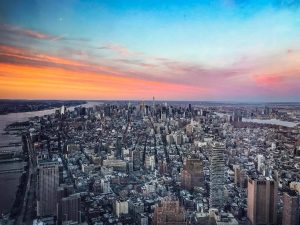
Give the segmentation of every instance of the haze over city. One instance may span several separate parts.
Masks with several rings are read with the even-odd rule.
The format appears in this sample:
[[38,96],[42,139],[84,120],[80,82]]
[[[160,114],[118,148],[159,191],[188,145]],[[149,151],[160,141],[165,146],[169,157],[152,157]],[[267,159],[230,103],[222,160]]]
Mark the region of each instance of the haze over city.
[[157,99],[168,100],[269,101],[300,101],[300,14],[299,1],[236,1],[232,0],[202,1],[78,1],[28,0],[30,1],[0,1],[0,99],[135,99],[139,100],[151,99],[154,94]]

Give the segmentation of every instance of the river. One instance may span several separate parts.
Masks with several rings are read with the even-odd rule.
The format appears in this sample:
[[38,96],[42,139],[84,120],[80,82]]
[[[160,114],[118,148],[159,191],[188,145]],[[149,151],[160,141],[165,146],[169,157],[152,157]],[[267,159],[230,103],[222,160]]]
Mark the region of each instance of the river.
[[294,122],[284,121],[276,119],[253,119],[243,118],[242,121],[245,122],[250,122],[264,124],[278,125],[281,126],[289,127],[291,128],[296,126],[298,124]]
[[[294,122],[285,121],[277,119],[262,119],[246,118],[242,118],[242,122],[249,122],[263,124],[267,124],[283,126],[292,128],[298,125],[298,123]],[[230,114],[215,112],[214,113],[214,114],[220,117],[229,116]]]
[[[12,113],[5,115],[0,115],[0,151],[6,150],[10,148],[14,148],[14,150],[22,150],[21,146],[11,147],[5,147],[12,143],[21,143],[21,136],[9,135],[5,134],[4,129],[9,125],[15,122],[23,122],[28,121],[31,117],[48,115],[54,113],[58,108],[51,109],[38,111],[26,112]],[[12,206],[19,182],[19,179],[22,173],[19,172],[15,173],[0,173],[0,216],[3,212],[5,214],[9,212]],[[6,170],[12,170],[18,168],[23,168],[23,162],[13,162],[11,163],[0,163],[0,172]],[[103,104],[102,102],[88,102],[80,106],[87,107],[94,107],[92,106]],[[68,110],[74,110],[75,106],[71,107],[68,107]]]

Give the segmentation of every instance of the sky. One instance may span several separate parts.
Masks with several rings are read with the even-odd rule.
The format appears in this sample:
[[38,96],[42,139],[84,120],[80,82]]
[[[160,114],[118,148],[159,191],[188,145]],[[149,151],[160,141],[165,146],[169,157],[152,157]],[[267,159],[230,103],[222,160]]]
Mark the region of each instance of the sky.
[[1,0],[0,8],[0,99],[75,99],[98,100],[148,100],[155,96],[157,100],[232,101],[260,102],[265,101],[300,101],[300,0],[208,0],[195,1],[167,0],[161,1],[133,0],[96,0],[92,1],[82,0]]

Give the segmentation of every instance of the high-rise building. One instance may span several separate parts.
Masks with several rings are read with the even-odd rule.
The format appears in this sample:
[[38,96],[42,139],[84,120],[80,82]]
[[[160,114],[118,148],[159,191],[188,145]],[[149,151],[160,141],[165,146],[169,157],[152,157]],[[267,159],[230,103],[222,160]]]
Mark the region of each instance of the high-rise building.
[[66,107],[64,106],[65,105],[61,106],[60,110],[60,114],[63,115],[64,115],[66,111]]
[[38,165],[38,179],[37,186],[38,184],[37,191],[37,215],[39,216],[56,215],[57,211],[57,188],[58,188],[62,178],[62,167],[60,162],[56,161],[40,161]]
[[128,214],[129,212],[128,204],[128,200],[126,201],[120,200],[116,200],[114,205],[114,209],[115,213],[117,216],[118,217],[119,217],[124,214]]
[[80,209],[80,193],[74,194],[74,190],[73,185],[70,185],[62,184],[58,187],[57,192],[57,224],[59,225],[67,223],[70,224],[78,224],[80,221],[79,215]]
[[61,199],[63,200],[61,201],[62,207],[62,213],[63,221],[66,221],[74,223],[79,223],[80,221],[80,195],[78,192],[77,194],[73,194],[67,197]]
[[164,199],[160,204],[156,205],[155,212],[154,210],[154,215],[152,225],[187,225],[187,222],[185,216],[185,212],[184,208],[179,205],[179,201],[170,200],[168,199]]
[[140,151],[141,152],[139,147],[136,147],[131,153],[131,157],[133,164],[133,169],[136,170],[140,170],[141,164],[141,157],[140,153],[141,155]]
[[269,115],[270,113],[270,108],[266,106],[265,107],[265,108],[263,112],[264,115]]
[[174,142],[174,138],[172,134],[167,134],[166,136],[166,140],[169,145],[173,144]]
[[182,171],[181,178],[181,184],[184,189],[191,190],[196,186],[203,186],[204,182],[203,164],[201,160],[199,159],[187,159],[185,163],[184,167]]
[[153,95],[152,108],[152,115],[154,116],[156,113],[156,107],[155,102],[155,98]]
[[57,189],[57,215],[56,213],[57,219],[57,225],[61,225],[64,218],[63,219],[63,215],[65,217],[62,213],[62,199],[74,193],[74,189],[73,185],[61,184]]
[[116,144],[115,157],[118,159],[123,159],[123,155],[122,144],[123,140],[122,142],[122,137],[120,134],[117,138]]
[[300,223],[299,217],[300,215],[300,197],[298,193],[296,191],[292,190],[288,190],[288,192],[285,192],[283,196],[283,211],[282,224],[285,225],[299,225]]
[[260,154],[258,155],[257,156],[257,170],[260,172],[262,172],[263,167],[264,163],[264,156]]
[[145,167],[146,169],[154,171],[155,167],[155,156],[153,155],[146,155],[145,158]]
[[224,194],[225,174],[225,170],[224,153],[225,147],[223,144],[219,143],[215,143],[212,147],[212,149],[210,159],[210,208],[215,208],[221,210],[223,209],[224,203]]
[[276,211],[277,193],[278,187],[276,182],[272,179],[263,177],[256,179],[248,178],[247,197],[247,216],[251,223],[251,225],[276,225],[277,215]]
[[247,172],[246,170],[239,167],[235,167],[237,168],[234,168],[235,176],[235,180],[234,178],[235,185],[239,187],[246,188],[247,186]]
[[166,121],[167,120],[167,116],[166,112],[161,112],[161,119],[162,121]]
[[110,191],[110,181],[107,179],[101,179],[101,192],[105,194],[109,193]]
[[168,169],[168,165],[166,161],[167,160],[162,160],[158,162],[158,167],[160,174],[162,174],[167,173]]
[[233,112],[233,122],[241,122],[242,120],[242,113],[240,111],[236,110]]
[[176,145],[182,145],[183,141],[183,139],[182,135],[183,134],[177,133],[173,135],[174,140]]

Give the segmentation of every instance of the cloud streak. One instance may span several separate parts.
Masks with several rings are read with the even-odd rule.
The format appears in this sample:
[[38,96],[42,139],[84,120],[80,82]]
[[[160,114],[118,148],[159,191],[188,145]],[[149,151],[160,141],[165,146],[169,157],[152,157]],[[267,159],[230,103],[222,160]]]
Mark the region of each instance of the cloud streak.
[[[275,96],[279,94],[283,96],[297,95],[297,91],[300,87],[300,67],[299,69],[300,56],[299,52],[294,50],[287,50],[272,57],[268,56],[254,57],[246,57],[241,60],[226,67],[210,67],[196,63],[188,62],[165,58],[145,56],[136,57],[126,54],[121,58],[117,59],[111,59],[96,63],[91,63],[88,59],[82,60],[76,60],[71,58],[59,57],[24,48],[19,48],[7,45],[0,45],[0,62],[4,65],[9,65],[8,70],[2,72],[3,80],[4,84],[9,86],[11,83],[11,88],[16,87],[10,81],[12,78],[6,74],[11,74],[16,79],[18,72],[16,68],[26,68],[36,75],[36,79],[42,78],[50,87],[52,83],[63,82],[67,89],[77,89],[80,82],[84,83],[89,91],[98,90],[95,86],[99,85],[104,91],[104,86],[112,85],[112,92],[115,91],[121,96],[126,96],[132,98],[140,98],[139,92],[145,97],[153,96],[156,92],[165,98],[174,99],[190,99],[195,100],[204,99],[208,99],[212,100],[217,99],[221,96],[227,99],[231,99],[238,95],[243,98],[247,98],[259,94],[262,96]],[[63,77],[55,76],[52,81],[49,77],[44,78],[41,72],[59,74]],[[87,57],[83,51],[73,50],[79,56],[83,55]],[[129,91],[126,95],[124,88],[136,91],[133,92]],[[29,75],[23,79],[33,80]],[[113,80],[112,84],[106,82],[111,80]],[[159,92],[158,87],[162,88]],[[69,74],[67,77],[63,74]],[[122,89],[122,93],[118,91]]]
[[54,36],[36,31],[28,29],[20,28],[22,27],[13,26],[6,24],[0,24],[0,33],[10,33],[10,34],[23,36],[36,39],[45,40],[53,40],[60,37],[57,36]]
[[108,50],[113,52],[121,56],[125,56],[125,57],[137,55],[138,53],[133,51],[122,45],[114,43],[109,43],[111,44],[107,44],[103,45],[97,49],[104,50]]
[[3,35],[9,35],[21,37],[25,37],[37,40],[40,40],[53,41],[53,42],[62,40],[67,41],[73,41],[88,42],[89,40],[90,39],[80,38],[76,38],[68,37],[68,34],[56,35],[49,34],[34,30],[30,29],[23,28],[18,26],[15,26],[7,24],[0,24],[0,34]]

